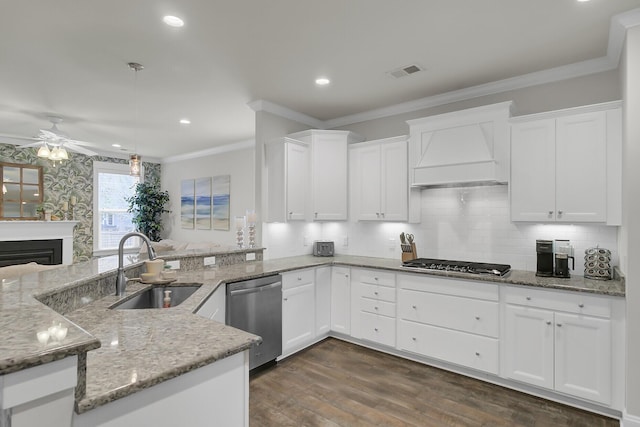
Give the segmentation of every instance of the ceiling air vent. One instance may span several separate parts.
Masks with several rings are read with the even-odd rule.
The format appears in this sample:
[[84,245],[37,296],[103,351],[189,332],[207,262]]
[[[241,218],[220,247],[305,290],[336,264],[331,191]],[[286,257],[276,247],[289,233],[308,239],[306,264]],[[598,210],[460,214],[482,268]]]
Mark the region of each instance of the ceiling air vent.
[[400,68],[389,71],[387,74],[397,79],[425,70],[422,67],[416,64],[405,66]]

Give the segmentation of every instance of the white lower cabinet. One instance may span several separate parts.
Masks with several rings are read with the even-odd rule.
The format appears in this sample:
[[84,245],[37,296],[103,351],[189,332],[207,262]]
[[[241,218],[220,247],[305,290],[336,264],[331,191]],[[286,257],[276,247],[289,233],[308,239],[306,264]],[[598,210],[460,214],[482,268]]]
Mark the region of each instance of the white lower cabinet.
[[444,278],[413,275],[398,275],[398,349],[495,374],[499,374],[499,291],[497,285]]
[[350,320],[350,295],[351,291],[350,278],[350,268],[346,267],[332,267],[331,278],[331,331],[347,335],[351,333]]
[[320,267],[315,270],[315,293],[316,331],[316,336],[319,337],[328,334],[331,328],[331,267]]
[[283,291],[282,314],[282,346],[283,356],[286,356],[303,348],[312,343],[316,335],[315,330],[315,273],[313,269],[290,272],[282,274]]
[[389,346],[395,347],[396,339],[396,283],[395,274],[379,270],[359,269],[354,268],[351,272],[351,336]]
[[556,291],[545,291],[515,288],[507,288],[505,292],[504,357],[504,377],[607,405],[612,404],[612,353],[614,348],[612,338],[611,308],[608,300],[594,296],[576,294],[572,295]]

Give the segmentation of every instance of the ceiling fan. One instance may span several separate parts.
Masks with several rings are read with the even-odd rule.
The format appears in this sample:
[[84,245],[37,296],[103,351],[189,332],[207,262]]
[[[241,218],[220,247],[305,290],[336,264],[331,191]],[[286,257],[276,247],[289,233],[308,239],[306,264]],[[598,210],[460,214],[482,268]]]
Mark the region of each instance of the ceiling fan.
[[4,135],[8,138],[31,141],[37,142],[26,142],[21,144],[17,144],[20,148],[39,147],[38,152],[39,157],[47,158],[54,161],[66,160],[68,157],[66,150],[74,151],[89,156],[93,156],[99,154],[84,147],[93,146],[96,144],[71,139],[56,126],[64,121],[61,117],[53,116],[47,117],[52,124],[50,129],[41,129],[36,137],[26,137],[10,135]]

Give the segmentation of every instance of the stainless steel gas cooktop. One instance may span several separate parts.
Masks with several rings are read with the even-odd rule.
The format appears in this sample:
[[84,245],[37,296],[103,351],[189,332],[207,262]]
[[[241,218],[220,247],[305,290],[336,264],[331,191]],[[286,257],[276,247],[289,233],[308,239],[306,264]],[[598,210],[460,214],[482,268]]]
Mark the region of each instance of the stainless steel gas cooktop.
[[403,262],[403,267],[424,270],[448,271],[475,274],[503,276],[510,272],[511,266],[504,264],[481,263],[462,261],[422,258],[418,258],[410,261]]

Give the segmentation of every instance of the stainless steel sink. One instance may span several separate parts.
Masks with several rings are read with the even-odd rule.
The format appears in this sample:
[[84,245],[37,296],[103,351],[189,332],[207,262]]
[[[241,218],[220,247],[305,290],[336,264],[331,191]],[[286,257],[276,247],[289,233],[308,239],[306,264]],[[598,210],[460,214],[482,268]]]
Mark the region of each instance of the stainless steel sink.
[[171,307],[175,307],[183,302],[200,288],[201,284],[193,283],[187,284],[158,285],[144,291],[131,298],[117,304],[111,307],[113,309],[150,309],[163,308],[164,291],[171,290]]

